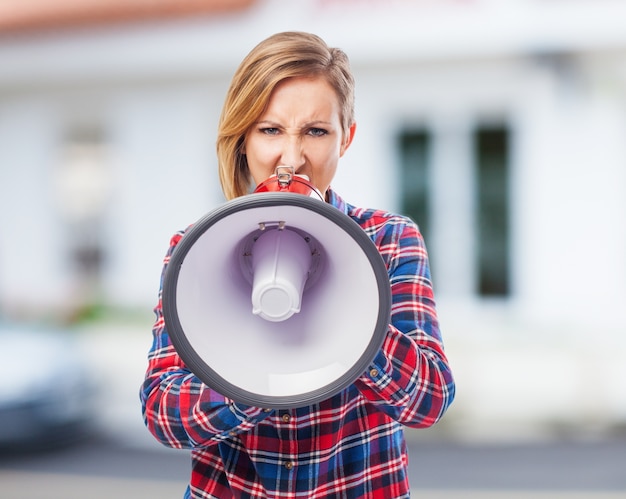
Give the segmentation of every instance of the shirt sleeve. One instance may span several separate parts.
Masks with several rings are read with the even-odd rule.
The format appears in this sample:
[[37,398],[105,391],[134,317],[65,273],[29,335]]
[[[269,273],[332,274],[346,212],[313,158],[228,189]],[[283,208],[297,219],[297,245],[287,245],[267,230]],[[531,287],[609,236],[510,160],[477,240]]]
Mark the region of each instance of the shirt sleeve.
[[391,320],[382,347],[365,374],[355,381],[355,385],[366,398],[395,420],[410,427],[427,427],[433,425],[442,417],[454,398],[455,384],[444,350],[438,322],[427,254],[423,239],[416,225],[405,217],[395,217],[387,221],[374,239],[388,268],[392,297]]
[[144,422],[156,439],[165,445],[175,448],[191,448],[211,445],[249,430],[270,414],[270,410],[239,404],[215,392],[197,378],[184,364],[172,345],[164,322],[162,308],[162,292],[163,280],[171,255],[184,233],[180,232],[172,237],[168,251],[165,257],[157,305],[154,310],[156,316],[153,331],[153,342],[148,357],[148,365],[140,393]]

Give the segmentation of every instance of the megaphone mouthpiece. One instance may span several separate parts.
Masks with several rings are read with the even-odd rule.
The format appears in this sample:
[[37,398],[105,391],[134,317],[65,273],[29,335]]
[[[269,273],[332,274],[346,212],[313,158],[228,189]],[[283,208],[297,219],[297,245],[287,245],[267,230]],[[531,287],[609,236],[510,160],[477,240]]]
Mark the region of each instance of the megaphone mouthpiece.
[[311,183],[308,176],[299,174],[295,174],[294,168],[290,166],[278,166],[275,173],[256,187],[253,193],[263,193],[270,192],[291,193],[300,194],[320,200],[324,203],[324,198],[320,191]]

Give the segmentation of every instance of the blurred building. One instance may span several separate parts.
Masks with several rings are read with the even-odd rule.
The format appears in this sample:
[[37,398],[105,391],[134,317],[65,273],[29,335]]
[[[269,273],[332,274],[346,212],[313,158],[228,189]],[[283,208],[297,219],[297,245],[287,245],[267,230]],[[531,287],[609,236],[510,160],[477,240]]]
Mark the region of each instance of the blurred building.
[[447,348],[457,372],[459,395],[450,419],[451,432],[480,421],[492,433],[512,424],[522,435],[528,426],[552,429],[608,429],[626,424],[626,317],[621,306],[626,300],[626,85],[626,4],[618,0],[247,0],[55,2],[53,11],[46,2],[27,0],[0,9],[0,305],[7,314],[48,313],[95,302],[114,307],[150,309],[155,303],[162,261],[170,235],[221,203],[214,149],[217,121],[229,80],[240,60],[256,43],[277,30],[310,30],[349,53],[357,80],[357,136],[341,167],[334,187],[352,203],[408,213],[419,223],[426,237]]

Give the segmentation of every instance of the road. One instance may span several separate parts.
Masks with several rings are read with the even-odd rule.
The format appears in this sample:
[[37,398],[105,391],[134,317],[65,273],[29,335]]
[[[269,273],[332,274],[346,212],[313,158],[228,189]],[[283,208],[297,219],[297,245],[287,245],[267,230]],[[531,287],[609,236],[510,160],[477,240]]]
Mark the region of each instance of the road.
[[[473,499],[561,499],[609,499],[626,498],[626,436],[611,439],[583,442],[561,441],[527,444],[466,444],[433,440],[423,441],[409,440],[410,470],[413,496],[434,499],[468,498]],[[93,437],[72,446],[44,452],[0,454],[0,499],[107,499],[111,498],[156,499],[182,498],[189,470],[188,452],[166,449],[157,445],[128,446],[108,438]]]

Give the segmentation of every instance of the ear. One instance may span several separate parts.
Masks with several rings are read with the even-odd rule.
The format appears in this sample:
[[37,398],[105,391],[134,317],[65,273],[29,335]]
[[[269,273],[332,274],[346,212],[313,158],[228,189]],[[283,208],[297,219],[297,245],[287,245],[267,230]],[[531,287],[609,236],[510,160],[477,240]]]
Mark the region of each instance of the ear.
[[340,152],[340,157],[343,156],[346,151],[352,142],[355,134],[356,128],[356,122],[354,122],[349,128],[348,132],[344,137],[344,139],[341,145]]

